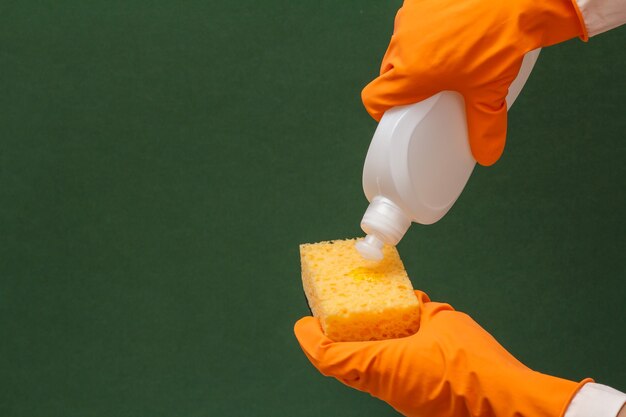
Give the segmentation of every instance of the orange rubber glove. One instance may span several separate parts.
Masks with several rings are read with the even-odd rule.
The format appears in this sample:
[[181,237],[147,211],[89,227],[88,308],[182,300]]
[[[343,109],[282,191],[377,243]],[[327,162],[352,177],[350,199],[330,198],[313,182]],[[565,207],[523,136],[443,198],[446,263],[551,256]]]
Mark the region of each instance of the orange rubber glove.
[[457,91],[464,96],[471,149],[476,160],[483,165],[490,165],[496,162],[504,150],[507,122],[507,110],[505,100],[509,87],[519,71],[524,54],[537,48],[552,45],[578,36],[587,40],[586,28],[574,0],[405,0],[396,17],[393,36],[383,60],[379,77],[366,86],[362,93],[363,102],[368,112],[377,120],[391,107],[419,102],[443,90]]
[[383,400],[405,415],[432,417],[561,417],[575,393],[587,380],[577,383],[539,373],[527,368],[504,349],[498,342],[467,315],[456,311],[448,304],[431,302],[423,292],[415,291],[421,302],[421,319],[419,331],[411,337],[373,342],[333,342],[324,335],[317,319],[308,316],[295,323],[295,334],[307,357],[322,374],[334,377],[349,386],[368,393]]

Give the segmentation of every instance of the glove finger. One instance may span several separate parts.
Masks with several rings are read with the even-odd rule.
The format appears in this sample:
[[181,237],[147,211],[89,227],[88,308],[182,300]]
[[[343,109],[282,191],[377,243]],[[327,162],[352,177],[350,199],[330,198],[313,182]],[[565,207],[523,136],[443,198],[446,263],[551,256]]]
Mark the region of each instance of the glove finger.
[[388,110],[393,107],[415,103],[423,100],[433,95],[437,92],[427,80],[415,81],[421,77],[414,75],[410,75],[391,62],[383,62],[383,73],[367,85],[362,91],[361,95],[363,103],[367,111],[375,120],[380,121],[384,113]]
[[507,124],[507,108],[505,100],[505,94],[501,94],[497,99],[486,101],[481,98],[466,97],[466,111],[471,151],[475,159],[482,165],[486,166],[494,164],[499,158],[504,150],[506,138]]
[[312,364],[319,370],[318,366],[319,360],[318,361],[319,354],[317,354],[318,346],[322,343],[325,336],[323,333],[321,326],[318,320],[311,316],[305,316],[296,322],[294,326],[294,333],[303,351]]
[[414,290],[420,304],[420,327],[424,326],[437,314],[443,311],[454,311],[454,308],[449,303],[432,302],[427,294],[422,291],[418,290]]
[[417,297],[421,305],[422,304],[423,305],[427,303],[431,302],[430,297],[424,292],[420,290],[414,290],[415,294]]

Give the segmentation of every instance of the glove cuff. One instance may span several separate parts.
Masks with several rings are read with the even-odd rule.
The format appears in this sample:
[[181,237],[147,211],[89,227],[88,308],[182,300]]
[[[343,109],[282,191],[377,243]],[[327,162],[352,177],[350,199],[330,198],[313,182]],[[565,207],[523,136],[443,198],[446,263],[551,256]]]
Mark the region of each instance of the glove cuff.
[[582,30],[582,34],[578,37],[584,42],[587,42],[589,38],[589,35],[587,27],[581,10],[578,4],[577,0],[571,0],[571,2],[573,6],[580,24]]
[[533,49],[550,46],[559,43],[578,37],[584,41],[588,40],[588,33],[580,10],[575,0],[553,0],[547,1],[525,0],[519,4],[519,26],[523,34],[532,40],[529,46]]
[[576,394],[585,383],[594,381],[588,378],[578,382],[568,380],[528,370],[514,377],[507,385],[510,391],[510,398],[504,403],[505,408],[501,410],[495,410],[495,415],[499,417],[529,416],[538,417],[563,417],[569,405]]

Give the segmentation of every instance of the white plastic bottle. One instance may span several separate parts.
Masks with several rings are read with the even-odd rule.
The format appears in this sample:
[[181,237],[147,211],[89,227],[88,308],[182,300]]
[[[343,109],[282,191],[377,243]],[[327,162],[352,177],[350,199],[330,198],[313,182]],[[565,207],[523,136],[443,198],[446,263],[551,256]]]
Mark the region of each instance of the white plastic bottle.
[[[470,150],[463,97],[456,92],[444,91],[416,104],[392,108],[384,114],[375,132],[366,157],[363,174],[363,186],[366,197],[370,203],[361,222],[361,227],[367,236],[355,245],[364,258],[375,260],[383,259],[382,248],[384,243],[396,246],[413,222],[427,225],[436,222],[445,215],[462,192],[476,164]],[[509,109],[520,93],[538,57],[540,49],[526,53],[520,72],[510,87],[506,100]]]

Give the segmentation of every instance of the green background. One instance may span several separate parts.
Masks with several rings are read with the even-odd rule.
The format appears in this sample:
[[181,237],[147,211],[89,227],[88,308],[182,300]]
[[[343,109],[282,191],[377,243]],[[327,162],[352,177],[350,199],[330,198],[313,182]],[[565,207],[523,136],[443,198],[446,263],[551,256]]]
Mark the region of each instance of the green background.
[[[0,416],[215,416],[222,415],[341,416],[396,415],[387,405],[317,373],[300,350],[291,330],[295,320],[308,313],[300,282],[298,243],[359,236],[359,221],[367,205],[360,184],[363,160],[376,125],[361,107],[360,90],[377,72],[400,1],[123,1],[4,1],[0,3]],[[502,159],[492,168],[477,168],[461,199],[443,220],[432,226],[414,226],[398,247],[415,286],[473,316],[519,359],[535,370],[577,380],[587,376],[626,391],[626,285],[625,102],[626,31],[623,27],[592,39],[588,44],[575,40],[545,50],[510,116],[508,146]]]

